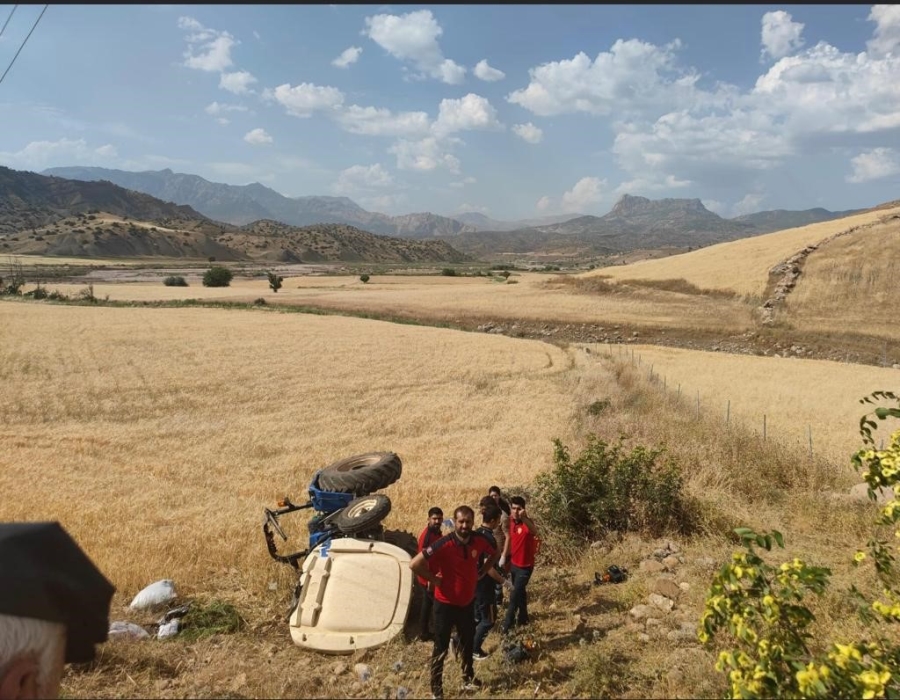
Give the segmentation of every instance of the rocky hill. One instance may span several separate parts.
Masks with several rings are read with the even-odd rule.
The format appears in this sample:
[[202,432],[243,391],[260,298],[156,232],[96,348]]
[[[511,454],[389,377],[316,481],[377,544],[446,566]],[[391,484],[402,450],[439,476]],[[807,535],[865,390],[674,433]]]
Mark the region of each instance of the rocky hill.
[[764,211],[736,217],[731,221],[750,224],[760,233],[766,233],[798,227],[853,215],[862,212],[862,209],[840,211],[836,212],[830,211],[823,208],[793,211],[789,210],[778,210]]
[[393,216],[367,211],[347,197],[317,196],[287,197],[259,183],[239,186],[211,182],[195,175],[174,172],[170,170],[136,172],[90,167],[61,167],[44,170],[43,174],[87,181],[102,180],[163,199],[191,206],[199,212],[214,219],[237,225],[243,225],[261,219],[270,219],[297,226],[324,223],[337,223],[360,227],[375,233],[413,238],[428,238],[453,235],[475,229],[454,219],[427,213]]
[[469,258],[442,240],[414,240],[378,235],[347,225],[314,225],[300,228],[265,219],[240,227],[211,220],[187,206],[177,205],[103,181],[86,182],[0,168],[0,254],[30,254],[90,257],[168,257],[227,260],[266,260],[292,262],[355,261],[391,263],[414,262],[462,262]]

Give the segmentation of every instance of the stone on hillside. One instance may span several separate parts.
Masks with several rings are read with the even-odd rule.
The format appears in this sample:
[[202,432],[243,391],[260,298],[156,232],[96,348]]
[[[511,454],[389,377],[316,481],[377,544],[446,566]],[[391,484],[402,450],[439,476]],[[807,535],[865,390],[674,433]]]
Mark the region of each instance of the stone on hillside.
[[646,559],[641,562],[639,566],[639,570],[649,573],[658,573],[665,570],[665,566],[661,563],[653,559]]
[[[853,499],[862,502],[870,503],[871,502],[868,496],[868,486],[865,482],[853,486],[850,490],[850,494]],[[885,487],[880,487],[876,491],[876,503],[881,506],[893,499],[894,495],[893,490]]]
[[671,570],[677,567],[681,562],[677,556],[673,555],[669,555],[662,560],[662,565],[667,568]]
[[674,606],[674,601],[666,597],[656,593],[652,593],[648,596],[648,600],[651,605],[664,612],[670,612]]
[[649,615],[652,610],[648,605],[640,604],[633,607],[629,612],[636,620],[640,620],[645,618]]
[[652,581],[650,585],[651,592],[664,596],[673,600],[677,600],[682,591],[678,585],[674,580],[667,578],[657,578]]
[[650,637],[647,633],[642,633],[638,635],[638,640],[642,642],[646,643],[650,641]]
[[689,591],[690,589],[690,584],[687,582],[680,582],[678,585],[681,590],[685,592]]

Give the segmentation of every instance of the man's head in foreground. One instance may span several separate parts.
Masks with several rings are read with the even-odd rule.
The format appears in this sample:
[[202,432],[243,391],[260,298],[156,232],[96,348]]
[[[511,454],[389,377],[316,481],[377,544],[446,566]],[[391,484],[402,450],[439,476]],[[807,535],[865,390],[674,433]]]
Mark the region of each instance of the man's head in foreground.
[[25,700],[29,698],[57,698],[64,663],[83,663],[94,659],[95,645],[106,641],[109,627],[109,606],[115,589],[59,524],[55,522],[36,523],[0,523],[0,700]]

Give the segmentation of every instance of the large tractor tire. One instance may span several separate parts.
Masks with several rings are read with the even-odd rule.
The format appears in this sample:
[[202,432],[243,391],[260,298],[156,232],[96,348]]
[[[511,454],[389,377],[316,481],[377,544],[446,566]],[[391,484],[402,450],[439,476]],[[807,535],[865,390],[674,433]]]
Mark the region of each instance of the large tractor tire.
[[321,470],[318,479],[318,487],[324,490],[352,494],[356,496],[363,496],[387,487],[399,479],[402,471],[402,464],[399,456],[392,452],[373,452],[350,457],[337,461]]
[[332,522],[340,532],[346,535],[354,535],[375,528],[389,513],[391,509],[391,503],[389,498],[382,494],[375,494],[355,499],[333,517]]
[[[407,640],[412,641],[418,638],[421,634],[420,617],[420,612],[425,591],[419,583],[414,579],[412,583],[411,599],[408,614],[404,626],[404,633]],[[413,558],[418,552],[418,541],[415,536],[408,532],[396,530],[386,530],[383,535],[384,541],[405,550]]]

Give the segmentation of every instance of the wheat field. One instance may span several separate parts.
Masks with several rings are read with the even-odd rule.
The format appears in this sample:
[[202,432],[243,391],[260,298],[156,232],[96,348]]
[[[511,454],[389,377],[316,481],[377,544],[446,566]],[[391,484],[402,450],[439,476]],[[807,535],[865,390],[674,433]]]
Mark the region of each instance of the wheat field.
[[[728,419],[733,425],[739,422],[762,436],[764,425],[767,439],[793,447],[799,454],[808,453],[811,432],[813,453],[829,461],[837,471],[849,467],[849,456],[862,444],[858,429],[859,418],[872,408],[859,404],[859,399],[877,390],[897,390],[900,386],[900,372],[894,369],[820,360],[757,356],[687,350],[648,345],[620,346],[594,345],[596,353],[606,354],[637,367],[642,376],[649,378],[651,371],[656,379],[654,384],[671,398],[680,396],[684,403],[684,411],[695,415],[699,393],[701,415],[714,417],[724,428]],[[877,439],[886,438],[888,432],[883,428],[874,433]]]
[[900,208],[869,212],[834,220],[714,245],[664,259],[640,261],[629,265],[604,268],[585,273],[584,276],[607,276],[615,282],[629,279],[650,280],[663,280],[682,279],[702,289],[730,290],[742,295],[760,298],[765,291],[771,268],[808,245],[816,244],[828,237],[855,227],[871,225],[900,213]]
[[801,330],[843,333],[849,330],[895,339],[899,331],[894,291],[900,268],[900,217],[889,221],[835,240],[808,257],[798,284],[786,300],[786,319],[794,327]]
[[[252,599],[264,599],[274,569],[287,569],[269,560],[259,528],[264,507],[286,494],[301,500],[313,471],[348,455],[377,450],[395,450],[404,461],[404,475],[389,491],[394,503],[389,525],[418,533],[432,504],[448,510],[463,502],[473,503],[494,482],[507,486],[525,484],[550,464],[552,437],[569,437],[573,410],[570,395],[576,367],[564,350],[538,342],[347,318],[206,309],[117,309],[0,303],[0,383],[4,388],[0,407],[0,520],[59,519],[117,586],[117,606],[155,579],[172,577],[185,595],[209,587],[220,568],[234,569],[235,585]],[[305,535],[305,515],[285,524],[299,550]]]

